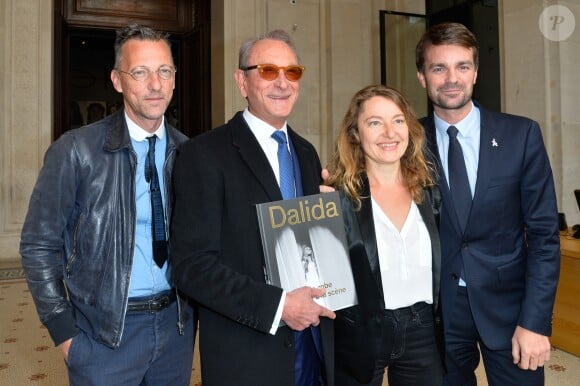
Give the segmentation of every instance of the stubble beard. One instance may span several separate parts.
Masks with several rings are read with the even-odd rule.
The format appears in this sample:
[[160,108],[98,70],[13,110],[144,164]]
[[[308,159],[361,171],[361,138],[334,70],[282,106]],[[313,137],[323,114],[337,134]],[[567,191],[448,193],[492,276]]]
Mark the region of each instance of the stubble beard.
[[450,98],[444,95],[440,94],[436,94],[434,98],[431,98],[433,105],[443,110],[459,110],[466,106],[470,102],[472,98],[472,93],[468,92],[464,89],[460,92],[463,96],[459,99],[455,98]]

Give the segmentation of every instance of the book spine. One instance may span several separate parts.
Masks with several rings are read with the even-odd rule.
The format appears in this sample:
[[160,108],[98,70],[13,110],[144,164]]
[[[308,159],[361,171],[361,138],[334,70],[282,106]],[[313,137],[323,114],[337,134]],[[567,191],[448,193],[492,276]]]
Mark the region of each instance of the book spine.
[[263,236],[261,237],[263,250],[263,259],[264,263],[263,268],[265,282],[268,284],[272,284],[271,278],[269,272],[272,271],[269,260],[268,255],[268,247],[266,237],[266,232],[264,228],[264,221],[261,208],[262,209],[260,205],[256,205],[257,214],[258,218],[258,222],[260,229],[260,231]]

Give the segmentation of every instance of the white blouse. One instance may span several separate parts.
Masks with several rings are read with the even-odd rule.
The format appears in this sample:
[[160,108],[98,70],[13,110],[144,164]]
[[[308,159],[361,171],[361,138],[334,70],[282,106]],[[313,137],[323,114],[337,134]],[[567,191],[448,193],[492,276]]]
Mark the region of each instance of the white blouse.
[[412,305],[418,302],[424,302],[432,304],[433,300],[432,291],[432,256],[430,236],[416,204],[412,202],[409,213],[400,233],[373,198],[372,198],[372,205],[375,229],[377,240],[378,253],[382,284],[384,294],[385,308],[392,310]]

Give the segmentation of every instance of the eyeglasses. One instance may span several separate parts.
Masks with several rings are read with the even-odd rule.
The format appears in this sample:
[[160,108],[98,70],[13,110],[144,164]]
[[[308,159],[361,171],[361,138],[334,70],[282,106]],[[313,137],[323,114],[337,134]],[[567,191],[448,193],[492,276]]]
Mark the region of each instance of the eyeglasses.
[[283,67],[272,64],[261,64],[245,67],[240,67],[241,70],[246,71],[257,69],[261,78],[270,81],[274,80],[278,77],[280,69],[281,71],[282,69],[287,80],[292,81],[298,81],[302,76],[305,70],[305,66],[295,65],[291,65]]
[[157,73],[160,79],[165,80],[169,80],[173,78],[175,73],[176,73],[176,69],[172,67],[168,66],[162,66],[154,71],[153,71],[146,67],[139,67],[130,72],[124,71],[117,69],[115,70],[121,73],[127,74],[137,81],[145,81],[149,79],[152,72]]

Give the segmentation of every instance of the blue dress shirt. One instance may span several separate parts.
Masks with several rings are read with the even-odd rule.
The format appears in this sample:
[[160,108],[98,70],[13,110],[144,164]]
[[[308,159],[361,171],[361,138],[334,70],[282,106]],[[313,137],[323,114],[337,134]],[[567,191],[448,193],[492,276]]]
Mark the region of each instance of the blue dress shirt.
[[[453,124],[458,130],[457,138],[462,148],[472,197],[475,191],[476,179],[478,167],[480,140],[480,111],[472,102],[472,109],[468,115],[461,121]],[[451,124],[446,122],[434,113],[434,119],[436,130],[437,143],[442,166],[449,187],[448,162],[449,137],[446,131]]]
[[169,274],[167,261],[161,269],[153,260],[151,220],[152,216],[149,184],[145,179],[144,167],[149,145],[146,138],[154,134],[158,137],[155,147],[155,162],[158,174],[163,203],[166,203],[163,167],[165,162],[167,139],[163,122],[155,133],[149,133],[138,126],[126,116],[127,123],[132,145],[137,158],[136,174],[135,178],[136,216],[135,243],[129,291],[129,297],[136,297],[149,296],[171,288],[168,280]]
[[[458,130],[457,138],[461,146],[464,157],[470,188],[472,198],[474,197],[478,167],[480,142],[480,110],[471,102],[472,108],[469,114],[462,120],[453,124]],[[436,130],[437,144],[442,165],[448,185],[449,187],[448,160],[449,136],[446,130],[452,125],[434,114],[434,119]],[[467,286],[463,276],[459,280],[459,286]]]

